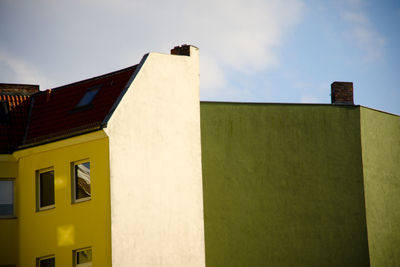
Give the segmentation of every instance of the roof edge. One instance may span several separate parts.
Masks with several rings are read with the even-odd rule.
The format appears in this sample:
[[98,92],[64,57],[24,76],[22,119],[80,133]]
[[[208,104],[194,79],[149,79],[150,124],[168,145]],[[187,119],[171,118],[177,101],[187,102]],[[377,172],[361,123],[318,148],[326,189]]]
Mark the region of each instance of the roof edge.
[[[100,123],[95,123],[97,124],[93,124],[91,127],[80,129],[74,129],[71,131],[60,135],[56,135],[38,139],[28,143],[20,146],[15,150],[13,152],[37,146],[55,142],[58,141],[78,136],[92,132],[100,130],[103,128]],[[82,127],[77,127],[80,128]]]
[[387,114],[390,115],[398,117],[400,117],[400,115],[399,115],[392,113],[376,109],[368,107],[361,105],[360,106],[360,107],[374,111]]
[[5,95],[20,95],[29,96],[34,94],[40,91],[39,89],[39,85],[31,84],[10,83],[9,83],[0,83],[0,94]]
[[[41,145],[37,145],[16,150],[13,152],[12,156],[18,160],[27,156],[34,154],[40,153],[57,149],[68,146],[80,144],[108,137],[102,129],[97,131],[93,131],[81,134],[58,140],[55,140]],[[0,157],[1,160],[1,154]]]
[[398,117],[400,117],[400,115],[389,112],[384,111],[369,107],[361,105],[346,104],[328,103],[296,103],[274,102],[245,102],[225,101],[200,101],[200,103],[209,104],[216,104],[237,105],[297,105],[302,106],[306,105],[311,106],[326,106],[347,107],[358,107],[363,108],[382,113]]
[[136,65],[135,64],[136,68],[134,72],[125,86],[125,87],[121,92],[119,96],[113,105],[104,119],[101,124],[102,127],[105,128],[107,127],[107,124],[112,115],[121,101],[123,97],[129,88],[136,77],[140,71],[142,67],[147,59],[149,55],[149,52],[142,57],[142,58],[139,64]]
[[251,105],[297,105],[302,106],[306,105],[311,106],[331,106],[342,107],[340,106],[349,107],[358,107],[361,105],[345,104],[341,104],[321,103],[295,103],[275,102],[245,102],[225,101],[200,101],[200,103],[211,104],[224,104]]
[[[133,68],[137,68],[135,67],[139,65],[137,64],[132,66],[131,66],[115,71],[97,76],[90,78],[78,81],[60,86],[53,88],[50,89],[52,90],[56,90],[61,89],[83,83],[98,79],[100,79],[117,74],[121,72],[123,72]],[[35,94],[42,94],[46,92],[47,91],[40,91]]]

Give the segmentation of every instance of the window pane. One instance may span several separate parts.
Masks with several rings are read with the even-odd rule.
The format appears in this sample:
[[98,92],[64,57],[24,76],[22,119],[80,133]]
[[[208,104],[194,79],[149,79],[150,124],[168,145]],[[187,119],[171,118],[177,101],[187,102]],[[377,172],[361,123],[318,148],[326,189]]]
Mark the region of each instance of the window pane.
[[54,171],[48,171],[50,172],[46,172],[40,173],[40,179],[39,183],[40,191],[40,207],[51,206],[49,205],[54,205]]
[[97,87],[96,89],[92,89],[86,92],[85,94],[79,102],[76,107],[82,107],[87,105],[91,103],[94,98],[97,94],[99,90]]
[[12,216],[14,212],[14,198],[13,193],[14,195],[13,186],[13,181],[7,180],[3,181],[0,181],[0,216]]
[[79,264],[87,263],[91,263],[92,261],[92,250],[90,249],[86,250],[77,252],[77,263],[79,267]]
[[75,165],[75,198],[78,199],[87,198],[91,196],[91,188],[90,169],[90,162],[89,162],[84,163]]
[[39,267],[55,267],[55,258],[50,258],[46,259],[40,260],[39,265]]

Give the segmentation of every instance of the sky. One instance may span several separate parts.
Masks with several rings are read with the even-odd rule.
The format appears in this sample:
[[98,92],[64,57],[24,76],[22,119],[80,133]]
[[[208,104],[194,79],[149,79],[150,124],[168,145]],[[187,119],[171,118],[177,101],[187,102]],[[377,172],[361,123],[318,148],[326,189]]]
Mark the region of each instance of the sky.
[[325,0],[200,0],[171,0],[167,1],[155,0],[71,0],[67,1],[41,0],[0,0],[0,82],[38,84],[42,90],[97,76],[139,63],[143,55],[149,52],[168,53],[175,45],[192,44],[200,48],[200,99],[210,101],[313,103],[330,103],[330,84],[335,81],[349,81],[354,83],[354,100],[356,104],[400,115],[400,0]]

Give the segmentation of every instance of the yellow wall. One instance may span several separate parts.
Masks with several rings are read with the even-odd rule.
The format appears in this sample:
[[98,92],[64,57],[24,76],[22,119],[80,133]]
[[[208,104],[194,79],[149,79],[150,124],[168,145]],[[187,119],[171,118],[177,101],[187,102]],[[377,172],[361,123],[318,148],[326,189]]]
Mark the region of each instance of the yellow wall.
[[[17,238],[18,221],[17,218],[0,218],[0,265],[15,264],[17,263],[18,250],[17,245],[18,236]],[[7,161],[0,161],[0,179],[5,178],[16,178],[18,169],[17,167],[17,163],[10,161],[11,155]],[[14,201],[14,205],[16,204]]]
[[[56,267],[72,266],[72,251],[79,248],[92,247],[93,259],[93,266],[111,266],[111,238],[109,168],[108,140],[103,133],[103,138],[99,139],[94,138],[83,143],[72,142],[75,138],[71,138],[51,144],[25,150],[16,154],[19,159],[19,175],[17,183],[19,190],[18,194],[19,208],[19,266],[34,267],[36,258],[48,255],[56,255]],[[91,200],[71,205],[71,162],[90,158],[91,176],[91,187],[92,195]],[[55,191],[55,209],[36,212],[36,184],[35,171],[49,167],[54,167]],[[100,132],[86,135],[86,136],[95,135]]]

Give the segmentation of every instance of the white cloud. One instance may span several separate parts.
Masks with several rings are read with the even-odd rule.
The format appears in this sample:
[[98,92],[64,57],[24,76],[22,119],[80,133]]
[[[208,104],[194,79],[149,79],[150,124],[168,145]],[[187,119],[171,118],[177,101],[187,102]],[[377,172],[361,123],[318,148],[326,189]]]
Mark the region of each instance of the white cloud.
[[[213,0],[191,1],[174,0],[161,3],[155,0],[149,0],[144,3],[136,4],[134,8],[130,9],[133,13],[133,24],[141,24],[153,36],[155,43],[162,43],[164,47],[173,44],[190,43],[200,47],[201,65],[201,96],[207,98],[227,93],[226,97],[230,98],[232,90],[227,90],[226,86],[232,87],[228,82],[228,73],[232,70],[242,73],[254,73],[280,63],[275,50],[279,47],[286,32],[294,26],[300,19],[303,5],[300,0],[281,1],[277,0],[233,0],[228,2],[224,0]],[[121,1],[121,7],[130,2]]]
[[293,84],[293,88],[299,89],[298,90],[300,94],[300,103],[323,103],[322,99],[326,98],[321,96],[327,96],[330,87],[328,83],[323,82],[307,81],[299,81]]
[[361,25],[365,25],[369,24],[369,22],[367,18],[364,13],[358,12],[359,13],[353,12],[344,12],[342,15],[342,17],[346,20],[355,24]]
[[360,7],[364,2],[364,0],[345,0],[345,2],[346,2],[350,5],[354,7]]
[[302,6],[301,2],[294,0],[284,2],[275,0],[261,1],[254,1],[236,0],[227,2],[223,0],[209,0],[207,1],[198,1],[198,6],[193,6],[185,11],[189,12],[186,16],[191,18],[191,23],[192,36],[197,36],[201,48],[227,67],[243,72],[249,72],[258,71],[270,66],[276,65],[278,62],[274,49],[281,43],[282,38],[289,28],[298,22]]
[[36,84],[42,84],[49,85],[51,82],[38,72],[35,67],[32,66],[22,60],[15,58],[5,52],[0,50],[0,63],[4,69],[3,70],[4,72],[11,73],[11,76],[5,77],[1,78],[6,80],[1,82],[11,83],[15,83]]
[[200,57],[200,85],[202,89],[201,93],[201,97],[205,97],[212,98],[217,96],[219,92],[218,91],[219,88],[223,88],[227,85],[227,81],[225,75],[223,71],[216,61],[211,57],[205,55]]
[[[275,0],[204,0],[200,1],[180,0],[161,1],[157,0],[136,1],[124,0],[111,1],[101,0],[77,1],[79,0],[61,1],[40,0],[35,2],[27,1],[13,2],[13,12],[20,12],[12,15],[9,21],[15,29],[13,34],[23,36],[28,33],[32,35],[30,49],[41,62],[34,63],[43,73],[52,72],[50,77],[61,77],[71,75],[63,80],[82,79],[103,71],[112,71],[118,66],[134,65],[146,51],[162,51],[184,43],[193,44],[200,48],[203,96],[213,96],[228,86],[228,73],[232,70],[241,73],[254,73],[279,64],[279,59],[276,52],[287,32],[299,22],[303,8],[302,0],[289,0],[285,1]],[[56,64],[57,68],[48,68]]]
[[347,37],[350,41],[354,41],[357,46],[364,54],[364,60],[369,62],[373,62],[383,60],[384,56],[384,52],[385,40],[375,29],[365,13],[359,11],[357,12],[344,12],[342,15],[343,19],[350,24],[350,29],[346,33]]

